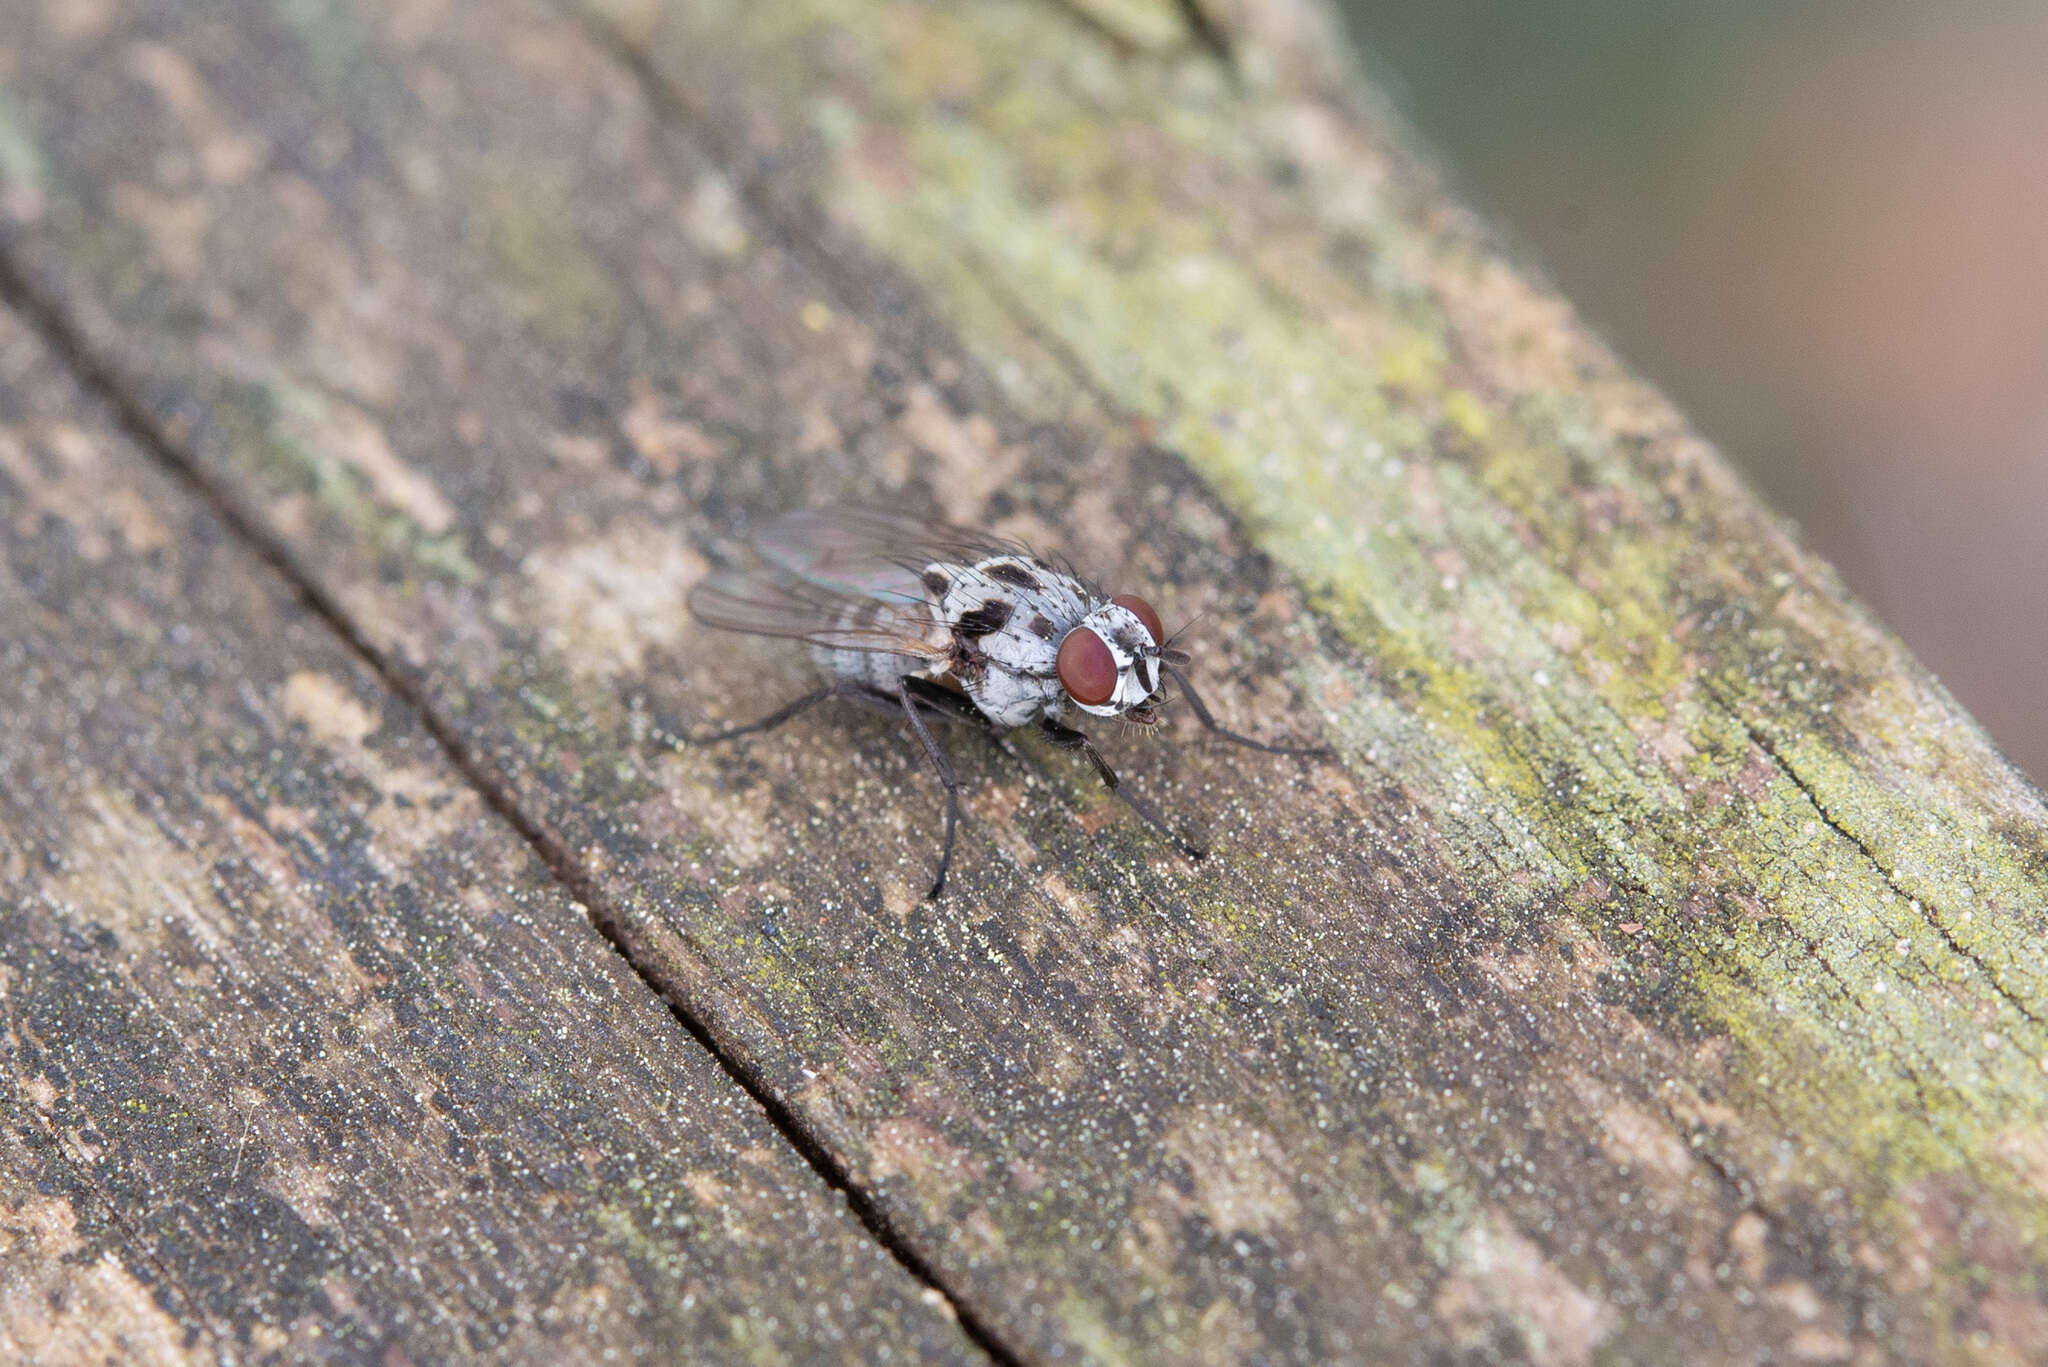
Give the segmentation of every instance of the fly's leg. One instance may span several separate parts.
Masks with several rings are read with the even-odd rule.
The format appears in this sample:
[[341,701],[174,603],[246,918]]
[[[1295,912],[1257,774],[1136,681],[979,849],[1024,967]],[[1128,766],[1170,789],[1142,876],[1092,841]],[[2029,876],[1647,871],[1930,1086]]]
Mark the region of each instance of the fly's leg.
[[[803,695],[757,721],[715,732],[700,734],[659,731],[664,738],[695,744],[715,743],[772,730],[823,702],[842,697],[886,718],[895,718],[901,710],[895,694],[850,681],[842,681]],[[996,735],[1000,734],[968,700],[921,679],[908,679],[918,703],[933,720],[947,722],[966,719]]]
[[906,678],[898,681],[897,697],[903,712],[923,746],[945,790],[946,802],[944,841],[936,879],[927,897],[936,900],[943,891],[953,851],[958,813],[958,781],[946,754],[926,724],[920,708],[928,705],[915,698]]
[[925,721],[927,713],[936,721],[970,720],[994,733],[994,727],[968,701],[923,680],[904,677],[893,694],[859,683],[841,680],[800,697],[753,722],[711,733],[676,737],[689,743],[706,745],[773,730],[825,701],[842,697],[892,717],[899,709],[907,717],[940,779],[947,797],[944,843],[937,876],[928,896],[936,899],[943,890],[954,846],[958,811],[958,782],[949,760]]
[[1051,743],[1061,749],[1079,752],[1090,761],[1107,788],[1130,807],[1190,860],[1203,860],[1207,853],[1206,848],[1191,843],[1174,833],[1151,804],[1123,788],[1116,773],[1101,756],[1084,733],[1046,718],[1040,721],[1041,730]]
[[1302,747],[1277,745],[1263,742],[1224,727],[1218,723],[1182,671],[1170,665],[1165,665],[1165,671],[1175,682],[1201,724],[1209,731],[1227,740],[1252,749],[1271,754],[1303,756],[1317,758],[1334,758],[1335,751],[1327,745]]
[[1008,730],[994,722],[968,698],[960,693],[924,678],[904,676],[904,684],[932,720],[965,723],[979,730],[1007,755],[1018,759],[1016,750],[1008,738]]
[[747,735],[765,732],[780,726],[823,702],[839,697],[872,696],[873,691],[865,685],[843,681],[820,688],[800,697],[753,722],[715,732],[697,735],[682,734],[676,738],[692,744],[706,744],[726,741]]
[[922,709],[936,720],[951,722],[966,722],[992,734],[1000,734],[1000,730],[964,695],[924,678],[906,675],[902,679],[903,686]]

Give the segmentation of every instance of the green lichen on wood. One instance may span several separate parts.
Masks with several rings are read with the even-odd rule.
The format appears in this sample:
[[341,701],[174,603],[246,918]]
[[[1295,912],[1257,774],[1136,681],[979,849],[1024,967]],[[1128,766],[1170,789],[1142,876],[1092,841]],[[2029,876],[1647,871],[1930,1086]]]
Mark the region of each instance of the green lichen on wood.
[[17,195],[41,192],[44,176],[42,158],[4,81],[0,81],[0,190]]
[[[825,0],[752,12],[676,5],[663,19],[626,1],[592,7],[674,73],[691,69],[680,40],[718,16],[787,130],[811,132],[830,152],[813,189],[832,215],[909,273],[1024,412],[1052,418],[1090,407],[1118,422],[1141,418],[1187,459],[1358,651],[1364,668],[1304,667],[1312,697],[1345,686],[1328,724],[1352,764],[1405,781],[1453,841],[1460,870],[1499,900],[1526,907],[1596,877],[1616,890],[1580,914],[1612,946],[1637,922],[1683,978],[1685,1022],[1735,1044],[1725,1098],[1802,1145],[1802,1181],[1843,1187],[1864,1216],[1882,1220],[1915,1180],[1956,1171],[2004,1196],[2033,1239],[2048,1240],[2048,1201],[2000,1144],[2048,1118],[2039,939],[2048,910],[2040,802],[1893,643],[1843,608],[1827,573],[1790,548],[1664,409],[1643,403],[1589,343],[1572,343],[1589,368],[1549,385],[1473,357],[1474,343],[1513,346],[1516,318],[1478,319],[1468,298],[1496,265],[1469,232],[1434,210],[1415,166],[1355,130],[1317,139],[1336,114],[1295,70],[1240,99],[1204,64],[1125,61],[1096,34],[1034,6],[904,6]],[[1740,1170],[1767,1169],[1769,1153],[1741,1140],[1724,1156]],[[1349,262],[1318,253],[1335,229],[1354,245]],[[1829,715],[1853,709],[1867,729],[1849,731]],[[1987,798],[2012,814],[2002,828],[1986,820]]]
[[[423,512],[420,497],[407,498],[403,487],[395,491],[311,438],[311,434],[336,432],[335,409],[348,407],[345,402],[280,376],[264,384],[241,384],[218,397],[212,411],[233,461],[264,482],[272,497],[304,496],[318,515],[331,518],[411,572],[456,583],[472,583],[480,576],[459,532],[448,530],[449,513],[434,494]],[[359,432],[374,431],[368,419],[357,418]],[[406,477],[393,456],[389,465]]]
[[624,312],[623,300],[611,276],[591,256],[571,225],[562,185],[551,178],[509,167],[484,177],[469,197],[473,233],[499,279],[540,334],[557,343],[614,332]]

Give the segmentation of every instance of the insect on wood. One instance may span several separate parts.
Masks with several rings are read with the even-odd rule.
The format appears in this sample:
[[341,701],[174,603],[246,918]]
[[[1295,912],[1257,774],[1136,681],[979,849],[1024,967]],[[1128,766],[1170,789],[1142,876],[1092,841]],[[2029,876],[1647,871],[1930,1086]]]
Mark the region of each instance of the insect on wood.
[[1084,755],[1107,787],[1189,858],[1201,859],[1206,850],[1174,833],[1151,804],[1128,790],[1075,721],[1092,716],[1151,726],[1159,720],[1169,678],[1204,728],[1232,742],[1273,754],[1326,757],[1328,748],[1272,745],[1221,727],[1186,679],[1189,657],[1167,636],[1156,610],[1136,594],[1101,595],[1072,572],[1001,538],[860,506],[793,511],[763,526],[752,539],[758,566],[715,571],[693,589],[688,604],[699,620],[718,629],[805,641],[826,683],[754,722],[685,740],[714,743],[773,729],[828,699],[845,698],[907,721],[940,779],[946,798],[944,840],[930,897],[944,891],[958,821],[958,781],[932,724],[966,721],[997,737],[1014,728],[1033,725],[1056,747]]

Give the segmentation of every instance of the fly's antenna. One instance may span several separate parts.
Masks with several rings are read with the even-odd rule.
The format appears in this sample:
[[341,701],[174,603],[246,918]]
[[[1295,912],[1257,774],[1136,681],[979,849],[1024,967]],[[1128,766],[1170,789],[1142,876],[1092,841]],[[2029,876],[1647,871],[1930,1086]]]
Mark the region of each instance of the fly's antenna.
[[1171,652],[1182,657],[1179,663],[1186,663],[1186,651],[1176,649],[1177,644],[1209,615],[1206,610],[1198,613],[1173,632],[1159,645],[1159,653],[1164,656]]
[[1163,689],[1166,675],[1179,678],[1178,670],[1191,664],[1191,655],[1175,644],[1201,619],[1202,613],[1193,618],[1149,651],[1151,657],[1158,661],[1161,667],[1160,683]]

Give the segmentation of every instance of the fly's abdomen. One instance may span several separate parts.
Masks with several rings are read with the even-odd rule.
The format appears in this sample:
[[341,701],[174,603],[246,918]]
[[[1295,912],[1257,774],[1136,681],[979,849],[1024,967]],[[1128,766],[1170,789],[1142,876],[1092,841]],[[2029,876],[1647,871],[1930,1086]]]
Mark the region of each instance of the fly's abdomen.
[[923,657],[813,645],[812,654],[818,670],[830,679],[856,682],[883,692],[893,692],[899,680],[907,676],[925,677],[932,673],[931,662]]
[[820,672],[830,679],[856,682],[884,692],[893,692],[902,677],[930,677],[944,669],[931,658],[943,655],[950,638],[933,609],[919,610],[877,600],[850,602],[834,623],[834,629],[859,637],[889,629],[902,633],[906,650],[899,652],[816,643],[811,648],[812,657]]

